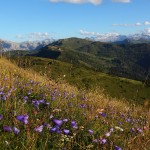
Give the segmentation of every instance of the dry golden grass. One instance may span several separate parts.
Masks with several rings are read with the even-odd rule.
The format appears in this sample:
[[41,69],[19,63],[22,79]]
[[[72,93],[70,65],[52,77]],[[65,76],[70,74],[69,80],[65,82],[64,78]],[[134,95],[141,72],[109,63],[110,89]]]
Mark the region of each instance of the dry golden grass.
[[[48,84],[54,87],[67,92],[70,93],[72,93],[73,90],[75,93],[78,92],[77,88],[73,87],[74,86],[69,85],[66,83],[62,84],[64,83],[59,84],[45,76],[42,76],[36,72],[30,69],[26,69],[20,68],[19,67],[8,60],[4,58],[1,58],[0,61],[0,72],[3,72],[3,74],[7,74],[8,78],[7,82],[11,83],[12,85],[13,79],[13,75],[15,75],[19,76],[25,80],[31,79],[32,80],[36,82],[40,82],[42,84]],[[3,84],[4,81],[1,81],[0,83]]]
[[[99,145],[94,146],[92,143],[88,145],[84,145],[84,135],[80,135],[79,133],[85,130],[85,136],[87,136],[87,131],[92,128],[94,130],[101,134],[101,137],[105,137],[104,135],[104,130],[108,133],[108,128],[117,126],[119,120],[117,120],[121,113],[125,115],[125,117],[135,118],[135,119],[139,118],[143,121],[141,127],[144,131],[145,137],[140,134],[133,137],[128,138],[128,133],[130,130],[131,126],[124,122],[125,126],[123,126],[127,132],[121,135],[114,135],[115,139],[111,139],[113,142],[109,145],[100,147],[100,149],[114,149],[111,144],[116,141],[118,140],[121,145],[130,149],[147,148],[149,144],[149,140],[150,136],[149,134],[150,122],[150,111],[148,105],[150,104],[146,101],[144,106],[137,106],[129,104],[126,100],[112,99],[103,94],[103,90],[101,91],[93,91],[89,92],[85,91],[81,91],[74,87],[67,84],[60,83],[56,83],[48,78],[49,77],[39,75],[38,73],[31,70],[26,70],[18,67],[14,64],[4,58],[0,58],[0,77],[4,79],[7,78],[7,80],[0,80],[0,87],[6,86],[11,87],[15,87],[16,76],[21,83],[22,89],[27,91],[33,87],[29,86],[24,88],[24,85],[28,79],[36,82],[40,82],[38,86],[33,88],[34,95],[40,92],[40,87],[45,88],[47,87],[44,85],[49,85],[53,90],[56,89],[63,94],[66,92],[71,95],[72,93],[76,95],[75,99],[69,101],[76,107],[69,107],[67,101],[64,101],[64,97],[58,97],[57,101],[53,101],[52,108],[49,108],[43,112],[38,109],[37,110],[33,108],[29,105],[24,105],[18,97],[17,93],[12,93],[13,97],[13,101],[11,98],[6,101],[5,106],[5,115],[9,118],[11,109],[17,110],[17,113],[24,114],[28,113],[32,119],[30,120],[30,124],[25,129],[25,135],[21,135],[27,137],[26,144],[26,149],[36,149],[36,145],[41,137],[37,134],[32,131],[36,125],[41,125],[44,120],[46,120],[50,113],[62,119],[66,117],[76,119],[79,123],[83,123],[79,126],[79,130],[77,132],[75,131],[74,135],[70,141],[67,146],[71,149],[74,145],[78,145],[78,149],[99,149]],[[45,138],[43,134],[44,140],[40,143],[42,148],[47,149],[48,139],[52,138],[48,131]],[[103,119],[100,115],[101,112],[106,113],[108,117]],[[13,117],[13,124],[20,127],[20,124]],[[79,106],[84,103],[87,108],[82,110]],[[81,100],[83,94],[86,100]],[[87,114],[84,118],[83,112]],[[57,140],[53,142],[57,145]],[[43,113],[42,117],[38,114]],[[59,108],[59,110],[55,110],[54,108]],[[143,120],[146,118],[146,124]],[[86,140],[92,137],[88,136]],[[112,118],[111,114],[112,116],[112,111],[114,113]],[[38,116],[37,120],[34,116]],[[4,138],[0,136],[0,140]],[[97,116],[98,120],[94,118]],[[46,91],[47,89],[41,89]],[[123,144],[120,142],[126,142]],[[59,142],[61,141],[58,137]],[[94,139],[94,135],[92,138]],[[100,137],[100,135],[97,136]]]
[[[46,84],[58,89],[58,90],[70,93],[72,93],[77,94],[81,92],[76,88],[66,83],[55,83],[55,81],[49,79],[48,77],[39,75],[38,73],[32,70],[19,68],[18,66],[12,63],[8,60],[4,58],[1,58],[0,61],[0,72],[1,72],[6,75],[7,75],[8,79],[7,81],[0,81],[1,86],[2,85],[5,84],[2,82],[8,82],[10,86],[12,86],[14,81],[13,78],[14,75],[20,76],[22,79],[26,80],[30,79],[36,82],[40,82],[41,85],[46,85]],[[91,104],[98,109],[102,109],[108,104],[117,109],[121,111],[127,111],[132,108],[133,110],[134,105],[131,106],[126,100],[116,99],[115,98],[113,99],[106,96],[108,95],[104,95],[103,90],[100,93],[99,89],[98,91],[94,90],[96,91],[88,92],[87,94],[87,91],[82,91],[86,96],[89,103],[93,103]],[[144,104],[144,106],[136,106],[136,111],[142,111],[146,110],[146,111],[150,108],[149,105],[149,100],[146,100]]]
[[[65,91],[69,93],[73,93],[72,92],[75,94],[80,93],[77,88],[70,85],[66,83],[57,83],[54,81],[49,79],[48,77],[39,75],[38,73],[32,70],[19,68],[19,67],[8,60],[4,58],[1,58],[0,61],[0,72],[3,72],[3,74],[7,75],[8,78],[7,83],[8,81],[10,85],[13,85],[13,75],[15,75],[19,76],[23,79],[26,80],[31,79],[36,82],[40,82],[41,86],[42,85],[48,84],[55,88],[59,89],[61,91]],[[131,105],[125,100],[113,99],[106,96],[108,95],[104,95],[103,90],[100,93],[99,89],[97,92],[96,90],[91,92],[82,91],[86,96],[88,100],[88,102],[94,104],[92,105],[98,108],[96,109],[101,109],[107,105],[109,105],[108,104],[117,109],[123,111],[128,111],[131,107]],[[136,110],[142,111],[141,110],[149,109],[149,100],[146,100],[143,107],[141,106],[136,106]],[[3,82],[7,82],[5,81],[0,81],[0,84],[3,85]],[[133,104],[132,107],[135,107]],[[144,108],[146,109],[143,109]]]

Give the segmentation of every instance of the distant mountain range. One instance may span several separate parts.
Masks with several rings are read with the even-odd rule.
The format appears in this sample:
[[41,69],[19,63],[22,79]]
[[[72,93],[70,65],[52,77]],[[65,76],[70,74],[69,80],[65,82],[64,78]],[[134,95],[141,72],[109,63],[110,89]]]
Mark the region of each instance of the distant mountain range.
[[37,50],[43,47],[44,47],[49,44],[55,41],[54,39],[47,39],[43,41],[28,41],[19,43],[10,41],[0,40],[1,44],[1,48],[5,51],[16,50]]
[[[111,33],[103,35],[98,35],[94,37],[86,38],[85,39],[90,41],[94,41],[107,42],[117,44],[131,44],[146,43],[150,43],[150,35],[148,34],[140,33],[142,34],[135,34],[131,36],[121,35],[120,35],[116,33]],[[0,40],[2,43],[1,42],[1,47],[2,47],[4,51],[17,50],[38,50],[43,47],[44,47],[49,44],[50,44],[57,40],[51,39],[45,39],[47,40],[39,41],[28,41],[19,43],[10,41]]]
[[150,42],[150,30],[146,31],[148,30],[145,31],[137,34],[127,35],[121,35],[117,33],[100,34],[98,34],[94,35],[96,36],[89,38],[95,41],[108,42],[114,42],[127,40],[134,41],[134,43],[143,43],[143,42],[145,43]]

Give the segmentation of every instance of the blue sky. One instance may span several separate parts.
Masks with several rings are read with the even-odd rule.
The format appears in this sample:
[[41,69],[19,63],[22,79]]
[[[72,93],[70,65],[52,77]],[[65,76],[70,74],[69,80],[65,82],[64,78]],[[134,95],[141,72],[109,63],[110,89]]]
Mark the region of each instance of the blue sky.
[[17,41],[34,40],[41,40],[47,38],[56,38],[54,39],[73,37],[80,37],[93,36],[99,34],[117,33],[126,35],[141,32],[145,30],[150,28],[150,0],[1,0],[0,5],[0,37],[1,39]]

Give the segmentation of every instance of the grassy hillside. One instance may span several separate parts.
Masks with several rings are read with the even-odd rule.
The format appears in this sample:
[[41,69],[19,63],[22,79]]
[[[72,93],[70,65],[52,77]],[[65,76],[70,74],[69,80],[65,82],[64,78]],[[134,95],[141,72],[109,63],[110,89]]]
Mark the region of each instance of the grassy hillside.
[[75,88],[63,83],[56,83],[45,76],[42,76],[35,72],[30,70],[26,70],[19,68],[5,59],[0,59],[0,101],[0,141],[1,149],[17,150],[21,149],[23,150],[30,149],[28,150],[39,149],[45,150],[48,149],[66,149],[75,150],[82,149],[95,150],[116,149],[114,150],[123,149],[149,149],[150,145],[150,135],[149,128],[150,123],[148,103],[141,107],[136,107],[125,102],[115,99],[109,99],[103,95],[103,93],[95,90],[95,92],[87,92],[80,90],[79,91]]
[[122,78],[117,77],[98,72],[95,71],[86,64],[85,63],[81,61],[77,64],[73,64],[62,62],[57,60],[40,58],[36,57],[18,57],[13,59],[17,65],[23,68],[29,68],[34,70],[42,75],[46,76],[50,79],[52,79],[59,83],[69,83],[69,84],[77,87],[78,89],[94,91],[96,89],[103,90],[105,94],[111,97],[115,98],[115,97],[120,99],[124,98],[128,100],[129,102],[139,104],[143,104],[145,101],[150,99],[150,87],[147,86],[143,83],[138,81]]
[[19,56],[23,56],[36,53],[39,51],[37,50],[32,51],[26,50],[13,50],[11,51],[7,51],[3,53],[4,56],[9,57],[14,57],[17,56],[15,57]]
[[60,40],[48,45],[35,54],[32,55],[34,56],[55,59],[70,63],[77,64],[81,61],[85,64],[98,71],[101,71],[105,73],[109,73],[109,74],[138,80],[143,81],[149,73],[150,63],[150,45],[149,43],[131,44],[117,44],[111,43],[93,42],[88,40],[75,38],[70,38],[68,39],[64,39]]

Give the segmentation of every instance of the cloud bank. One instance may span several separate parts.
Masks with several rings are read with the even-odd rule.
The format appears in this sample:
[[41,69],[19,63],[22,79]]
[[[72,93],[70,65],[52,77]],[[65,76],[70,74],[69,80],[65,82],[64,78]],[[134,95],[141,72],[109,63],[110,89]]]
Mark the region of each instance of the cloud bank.
[[81,29],[80,32],[80,34],[88,36],[93,36],[98,34],[100,33],[90,32],[86,31]]
[[[90,3],[96,5],[97,5],[101,4],[103,0],[49,0],[49,2],[56,3],[61,2],[70,3],[77,4]],[[128,3],[132,1],[130,0],[112,0],[112,2],[117,2],[124,3]]]
[[42,40],[49,39],[51,35],[47,32],[31,32],[33,33],[29,33],[22,35],[20,34],[16,35],[16,38],[20,40],[24,39],[33,40]]
[[145,29],[143,32],[142,30],[142,34],[146,36],[150,36],[150,28]]
[[103,34],[96,32],[91,32],[83,30],[80,30],[80,34],[84,36],[89,37],[95,41],[107,42],[109,42],[107,41],[112,42],[120,40],[124,40],[126,37],[126,36],[118,34],[120,33],[112,32]]
[[111,26],[119,26],[122,27],[120,26],[128,27],[132,27],[141,26],[145,26],[150,25],[150,22],[148,21],[144,21],[146,22],[139,22],[132,24],[114,24]]
[[130,35],[124,35],[114,32],[113,32],[102,34],[94,32],[84,31],[86,30],[80,30],[80,34],[84,36],[85,37],[89,38],[95,41],[108,42],[122,41],[128,38],[131,39],[137,40],[141,38],[143,39],[147,39],[150,40],[150,28],[147,28],[142,31],[138,31],[140,32]]
[[144,25],[150,25],[150,22],[146,21],[145,20]]
[[78,4],[87,3],[91,3],[95,5],[101,4],[102,0],[48,0],[51,2],[55,3],[60,2],[71,3]]
[[45,39],[49,37],[50,36],[48,32],[40,33],[42,32],[34,32],[32,33],[28,33],[27,36],[29,39],[33,39],[35,40],[38,39],[36,40],[41,39]]
[[115,32],[114,32],[103,34],[96,32],[92,32],[86,31],[81,29],[80,32],[81,35],[88,36],[118,36],[119,34]]
[[114,2],[118,2],[127,3],[131,2],[131,0],[111,0]]

